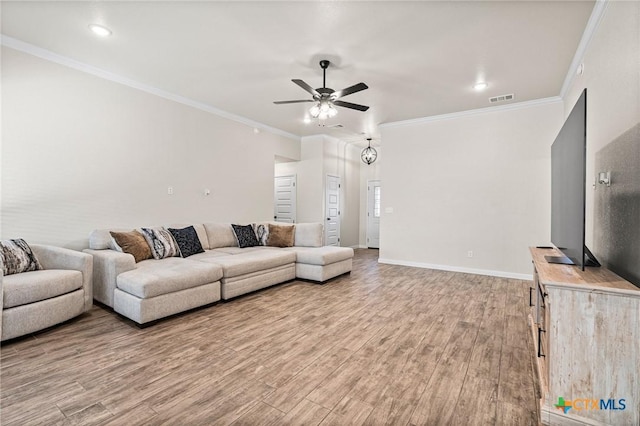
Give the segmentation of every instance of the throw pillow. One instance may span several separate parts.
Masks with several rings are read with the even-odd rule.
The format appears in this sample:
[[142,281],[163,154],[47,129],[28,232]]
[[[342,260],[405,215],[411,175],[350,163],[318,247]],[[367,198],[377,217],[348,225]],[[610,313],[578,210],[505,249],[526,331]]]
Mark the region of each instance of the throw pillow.
[[153,257],[149,245],[141,233],[135,230],[128,232],[109,232],[115,243],[121,250],[117,250],[133,255],[136,263]]
[[252,247],[260,245],[257,238],[252,225],[239,225],[231,224],[239,247],[241,248]]
[[0,263],[2,263],[2,271],[5,276],[19,273],[39,270],[43,269],[32,250],[24,239],[12,239],[0,241]]
[[142,233],[150,248],[154,259],[160,259],[180,256],[180,252],[177,243],[170,232],[163,228],[141,228]]
[[268,233],[268,225],[266,224],[260,224],[254,223],[252,225],[258,241],[260,246],[265,246],[267,245]]
[[269,232],[267,243],[268,246],[279,247],[291,247],[294,245],[295,225],[282,225],[268,224]]
[[181,229],[169,228],[168,229],[176,241],[182,257],[185,258],[195,254],[204,252],[203,248],[196,231],[193,226],[189,226]]

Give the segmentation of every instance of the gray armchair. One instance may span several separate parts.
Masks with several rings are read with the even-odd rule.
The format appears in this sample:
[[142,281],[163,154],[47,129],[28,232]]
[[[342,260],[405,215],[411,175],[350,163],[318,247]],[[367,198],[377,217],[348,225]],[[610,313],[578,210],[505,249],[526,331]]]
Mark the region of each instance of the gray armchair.
[[34,244],[29,245],[42,266],[43,270],[28,272],[5,276],[0,275],[0,340],[3,341],[44,329],[75,317],[91,309],[93,301],[92,287],[93,259],[89,254],[58,247]]

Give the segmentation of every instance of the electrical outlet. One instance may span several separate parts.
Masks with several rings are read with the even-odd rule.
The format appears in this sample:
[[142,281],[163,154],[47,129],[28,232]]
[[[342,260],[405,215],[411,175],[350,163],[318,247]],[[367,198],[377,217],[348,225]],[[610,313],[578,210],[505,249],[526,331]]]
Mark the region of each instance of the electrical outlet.
[[469,250],[467,253],[467,257],[470,258],[474,257],[473,256],[473,251]]
[[174,188],[171,186],[169,186],[167,190],[168,195],[173,195],[174,191]]

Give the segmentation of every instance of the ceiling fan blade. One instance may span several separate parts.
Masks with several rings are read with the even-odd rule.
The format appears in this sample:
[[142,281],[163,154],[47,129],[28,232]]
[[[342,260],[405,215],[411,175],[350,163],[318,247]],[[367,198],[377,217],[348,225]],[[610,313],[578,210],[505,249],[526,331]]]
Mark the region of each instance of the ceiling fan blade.
[[292,83],[293,82],[302,88],[306,91],[315,96],[320,96],[320,94],[313,88],[308,84],[302,80],[298,79],[292,79]]
[[365,83],[361,82],[359,83],[354,85],[336,92],[334,93],[335,99],[349,95],[363,90],[368,89],[368,87]]
[[277,104],[285,104],[298,103],[315,102],[314,100],[292,100],[288,101],[275,101],[272,103]]
[[347,108],[358,110],[363,112],[368,110],[370,106],[366,106],[352,103],[338,100],[337,100],[332,103],[335,105]]

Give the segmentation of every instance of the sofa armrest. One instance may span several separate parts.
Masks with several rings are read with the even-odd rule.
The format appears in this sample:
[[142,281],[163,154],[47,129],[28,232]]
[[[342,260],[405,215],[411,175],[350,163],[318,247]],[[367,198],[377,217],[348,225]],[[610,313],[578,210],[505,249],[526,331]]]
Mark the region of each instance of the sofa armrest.
[[124,272],[135,269],[135,260],[132,254],[122,253],[110,249],[102,250],[85,249],[83,251],[93,257],[93,297],[98,301],[108,306],[113,307],[113,300],[116,287],[116,280],[118,275]]
[[45,270],[52,269],[76,270],[81,272],[83,279],[84,301],[84,312],[90,310],[93,304],[93,287],[92,283],[93,275],[93,258],[85,253],[65,248],[53,246],[36,244],[29,244],[39,262]]

